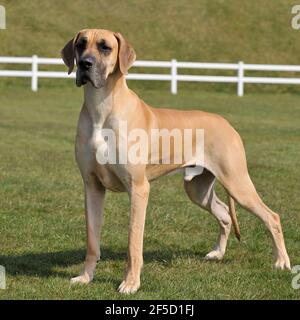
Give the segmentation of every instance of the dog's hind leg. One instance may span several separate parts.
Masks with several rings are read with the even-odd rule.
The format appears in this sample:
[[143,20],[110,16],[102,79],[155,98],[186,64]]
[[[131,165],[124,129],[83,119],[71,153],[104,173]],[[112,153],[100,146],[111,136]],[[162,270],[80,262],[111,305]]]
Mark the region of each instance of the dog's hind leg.
[[[218,161],[212,162],[213,166],[213,171],[217,179],[218,179],[228,192],[239,204],[262,220],[271,234],[274,246],[275,258],[275,267],[282,269],[290,269],[290,261],[286,249],[279,215],[266,206],[258,195],[254,186],[249,176],[247,166],[244,148],[241,140],[237,134],[231,137],[231,143],[226,145],[226,152],[219,152],[223,156],[218,158]],[[222,144],[218,149],[222,148]]]
[[184,185],[186,193],[193,202],[214,215],[218,222],[220,227],[220,231],[217,242],[213,250],[207,254],[205,258],[209,260],[221,260],[224,255],[226,250],[227,242],[231,227],[232,222],[227,205],[222,202],[216,195],[214,190],[215,176],[208,170],[204,169],[204,172],[200,175],[196,176],[190,181],[184,181]]
[[286,249],[279,215],[265,205],[257,193],[248,173],[237,175],[235,172],[230,175],[227,174],[219,178],[220,181],[228,191],[230,194],[239,204],[262,220],[271,234],[274,246],[275,260],[275,267],[282,269],[290,269],[290,261]]

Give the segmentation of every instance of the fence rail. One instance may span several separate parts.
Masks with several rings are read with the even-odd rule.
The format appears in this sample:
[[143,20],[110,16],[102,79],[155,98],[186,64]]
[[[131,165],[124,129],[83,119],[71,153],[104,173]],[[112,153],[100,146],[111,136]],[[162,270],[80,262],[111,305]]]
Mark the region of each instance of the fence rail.
[[[145,80],[168,81],[171,83],[171,94],[177,94],[177,85],[179,81],[192,82],[207,82],[230,83],[237,83],[237,96],[244,96],[244,86],[246,83],[259,84],[300,84],[300,78],[276,77],[255,77],[245,76],[245,71],[270,71],[293,72],[300,72],[300,66],[296,65],[284,65],[246,64],[242,62],[234,63],[214,63],[192,62],[180,62],[174,59],[170,61],[153,61],[139,60],[134,63],[134,67],[166,68],[170,69],[170,74],[158,74],[136,73],[131,73],[127,75],[127,79],[132,80]],[[31,57],[0,57],[0,64],[30,64],[32,69],[27,71],[21,70],[0,70],[0,77],[22,77],[31,78],[31,88],[34,92],[38,90],[38,78],[75,78],[74,72],[69,75],[65,72],[59,71],[39,71],[39,65],[64,65],[62,59],[58,58],[42,58],[34,55]],[[220,76],[196,75],[178,74],[178,69],[227,70],[235,71],[237,76]]]

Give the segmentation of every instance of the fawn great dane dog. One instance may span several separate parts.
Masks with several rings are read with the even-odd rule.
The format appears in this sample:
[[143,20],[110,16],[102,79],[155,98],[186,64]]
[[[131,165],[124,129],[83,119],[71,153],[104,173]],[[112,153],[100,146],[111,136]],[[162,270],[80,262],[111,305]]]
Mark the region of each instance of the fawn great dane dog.
[[[119,121],[126,121],[129,131],[140,127],[148,133],[153,129],[193,129],[200,128],[204,130],[204,158],[203,171],[185,179],[184,186],[186,193],[195,204],[212,213],[221,228],[215,248],[206,255],[206,259],[223,259],[232,223],[238,239],[240,234],[234,207],[234,200],[263,221],[272,236],[275,256],[275,267],[282,269],[290,269],[290,263],[285,244],[279,216],[265,205],[257,193],[248,173],[245,152],[240,136],[226,120],[219,115],[198,111],[183,111],[168,109],[157,109],[149,106],[127,87],[125,76],[137,57],[134,50],[120,33],[99,29],[86,29],[81,31],[62,48],[62,57],[71,74],[76,60],[76,86],[84,86],[84,101],[79,117],[76,140],[76,158],[83,180],[85,192],[85,205],[87,236],[87,252],[83,272],[78,276],[71,279],[71,283],[88,283],[92,281],[97,261],[100,259],[100,238],[104,207],[105,189],[128,193],[131,206],[128,242],[128,267],[124,279],[118,290],[122,293],[135,293],[140,286],[140,275],[143,262],[143,237],[146,211],[150,188],[149,182],[174,170],[195,166],[195,135],[193,130],[191,149],[191,157],[183,160],[181,164],[149,163],[100,163],[97,159],[97,150],[106,144],[102,134],[102,129],[110,129],[117,134],[119,130]],[[214,187],[216,179],[221,183],[228,193],[229,207],[215,195]],[[169,152],[174,156],[177,151],[173,143]],[[161,161],[162,154],[160,149],[157,156]],[[148,158],[152,151],[148,150]]]

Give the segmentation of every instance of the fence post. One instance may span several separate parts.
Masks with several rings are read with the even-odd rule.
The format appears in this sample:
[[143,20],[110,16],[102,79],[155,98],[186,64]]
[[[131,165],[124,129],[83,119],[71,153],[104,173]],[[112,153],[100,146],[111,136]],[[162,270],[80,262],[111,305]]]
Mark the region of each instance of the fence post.
[[171,62],[171,93],[173,94],[177,94],[177,61],[176,59],[172,59]]
[[38,89],[38,57],[37,55],[33,55],[32,58],[32,72],[31,87],[32,91],[36,92]]
[[237,95],[240,97],[244,95],[244,63],[241,61],[239,61],[238,64],[238,78]]

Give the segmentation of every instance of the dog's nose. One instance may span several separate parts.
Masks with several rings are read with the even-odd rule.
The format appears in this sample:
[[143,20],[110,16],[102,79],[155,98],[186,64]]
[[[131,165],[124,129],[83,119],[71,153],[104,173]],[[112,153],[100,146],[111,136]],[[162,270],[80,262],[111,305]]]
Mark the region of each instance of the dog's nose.
[[94,62],[95,59],[93,57],[89,56],[83,58],[79,61],[79,65],[82,70],[86,71],[88,70],[93,66]]

